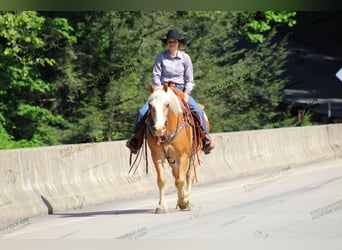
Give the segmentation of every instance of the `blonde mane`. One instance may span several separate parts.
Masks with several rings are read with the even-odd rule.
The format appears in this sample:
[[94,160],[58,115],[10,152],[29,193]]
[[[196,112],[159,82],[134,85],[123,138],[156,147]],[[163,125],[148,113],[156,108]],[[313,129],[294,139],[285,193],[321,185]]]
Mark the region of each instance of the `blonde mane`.
[[174,114],[178,115],[179,113],[183,113],[183,109],[181,104],[178,98],[174,92],[169,88],[168,88],[166,92],[162,86],[160,87],[156,87],[155,86],[154,91],[150,96],[148,100],[149,101],[156,99],[163,100],[164,102],[168,102],[169,104],[170,109],[172,110]]

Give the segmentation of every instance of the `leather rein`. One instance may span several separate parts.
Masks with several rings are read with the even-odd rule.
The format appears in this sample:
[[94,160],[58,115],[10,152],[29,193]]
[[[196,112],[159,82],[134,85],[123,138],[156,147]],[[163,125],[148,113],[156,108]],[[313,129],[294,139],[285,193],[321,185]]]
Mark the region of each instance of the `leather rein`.
[[[181,122],[180,124],[179,122],[179,117],[177,122],[178,124],[177,128],[171,132],[165,134],[161,136],[156,136],[154,130],[153,131],[153,126],[154,124],[152,119],[150,115],[149,117],[148,128],[150,133],[152,137],[157,139],[159,144],[169,144],[173,142],[173,141],[181,131],[185,128],[186,124],[184,117]],[[166,118],[166,121],[165,126],[167,126],[168,121]]]

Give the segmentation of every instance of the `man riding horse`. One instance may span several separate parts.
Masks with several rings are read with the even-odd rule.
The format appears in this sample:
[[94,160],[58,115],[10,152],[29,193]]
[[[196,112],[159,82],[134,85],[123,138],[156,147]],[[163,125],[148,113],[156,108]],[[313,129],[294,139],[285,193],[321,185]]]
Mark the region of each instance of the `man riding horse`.
[[[204,112],[190,95],[192,90],[195,85],[193,75],[193,67],[191,59],[189,55],[183,51],[180,50],[181,45],[185,45],[185,39],[181,38],[177,30],[169,30],[165,38],[161,39],[164,44],[167,45],[168,49],[162,52],[157,55],[154,63],[152,81],[153,86],[159,86],[172,83],[173,87],[177,88],[183,92],[182,97],[185,103],[189,105],[191,112],[199,118],[203,133],[202,140],[202,149],[205,154],[209,154],[214,147],[206,125],[206,120]],[[139,141],[140,134],[139,129],[145,121],[143,119],[148,111],[149,107],[148,101],[139,109],[133,136],[128,140],[126,145],[130,149],[132,153],[136,153],[141,145]]]

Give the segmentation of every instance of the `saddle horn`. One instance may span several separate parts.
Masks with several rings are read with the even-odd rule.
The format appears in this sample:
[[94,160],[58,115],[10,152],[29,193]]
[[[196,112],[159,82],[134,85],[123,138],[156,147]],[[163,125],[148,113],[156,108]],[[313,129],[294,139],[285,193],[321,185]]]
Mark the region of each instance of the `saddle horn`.
[[154,88],[153,85],[149,85],[149,92],[152,94],[154,92]]
[[168,90],[168,85],[167,84],[163,84],[163,89],[166,93]]

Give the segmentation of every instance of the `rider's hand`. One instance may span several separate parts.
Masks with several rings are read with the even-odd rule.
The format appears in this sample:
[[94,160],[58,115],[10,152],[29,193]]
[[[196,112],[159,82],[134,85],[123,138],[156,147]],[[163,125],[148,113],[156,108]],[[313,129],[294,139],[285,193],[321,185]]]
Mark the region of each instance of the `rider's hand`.
[[189,94],[188,93],[184,93],[183,101],[184,100],[187,104],[189,100]]

